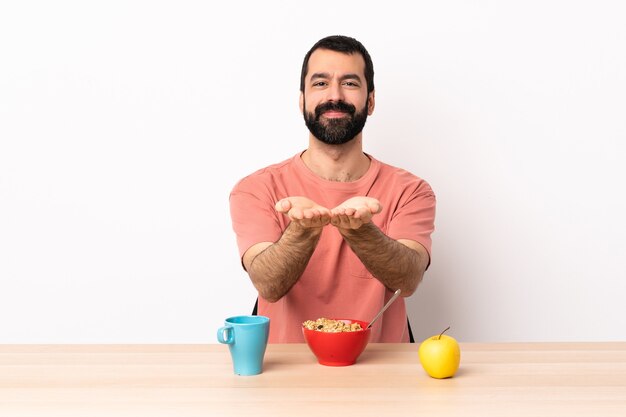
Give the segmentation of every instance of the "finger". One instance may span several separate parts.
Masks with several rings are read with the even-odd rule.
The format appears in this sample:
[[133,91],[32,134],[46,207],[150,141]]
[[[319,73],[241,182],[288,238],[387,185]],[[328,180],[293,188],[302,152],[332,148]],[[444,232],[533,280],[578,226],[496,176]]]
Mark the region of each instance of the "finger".
[[289,199],[284,199],[280,200],[276,203],[275,208],[278,212],[285,213],[289,211],[292,207],[291,203]]
[[304,216],[302,209],[296,207],[289,210],[288,214],[290,219],[295,220],[301,220],[305,217]]
[[348,216],[344,215],[340,215],[336,217],[337,219],[337,227],[345,228],[349,228],[350,226],[350,220]]
[[382,210],[382,205],[377,201],[370,201],[369,203],[368,201],[368,206],[372,214],[376,214],[381,212]]
[[351,219],[350,217],[350,228],[355,229],[357,229],[361,227],[363,223],[360,219],[352,217]]
[[316,214],[315,218],[317,227],[321,227],[327,225],[330,221],[331,217],[329,212],[317,210],[315,210],[315,214]]
[[312,225],[315,227],[322,227],[324,225],[322,217],[316,217],[313,222]]
[[319,210],[315,209],[308,209],[304,211],[304,214],[305,218],[310,219],[317,219],[321,218],[321,214]]
[[342,217],[342,216],[337,215],[339,216],[334,216],[331,220],[334,226],[338,227],[342,227],[344,225],[344,221]]
[[330,217],[331,215],[331,210],[322,207],[322,208],[317,209],[319,212],[321,216],[326,216]]
[[354,214],[352,217],[358,219],[365,219],[369,216],[371,216],[371,212],[370,212],[369,208],[365,207],[360,207]]

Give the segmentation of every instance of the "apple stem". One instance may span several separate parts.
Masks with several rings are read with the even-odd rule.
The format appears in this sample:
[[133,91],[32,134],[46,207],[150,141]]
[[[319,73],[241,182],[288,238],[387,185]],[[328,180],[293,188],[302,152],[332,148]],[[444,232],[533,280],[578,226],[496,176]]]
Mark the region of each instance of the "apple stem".
[[448,330],[452,327],[448,326],[444,331],[442,331],[438,338],[438,340],[440,340],[442,335]]

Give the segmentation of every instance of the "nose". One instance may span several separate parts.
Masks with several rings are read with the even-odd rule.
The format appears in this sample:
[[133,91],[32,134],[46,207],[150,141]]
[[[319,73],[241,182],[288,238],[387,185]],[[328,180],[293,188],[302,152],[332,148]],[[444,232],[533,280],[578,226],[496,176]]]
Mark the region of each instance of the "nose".
[[328,89],[327,90],[327,100],[330,101],[343,101],[344,99],[343,91],[341,87],[341,83],[337,82],[331,82]]

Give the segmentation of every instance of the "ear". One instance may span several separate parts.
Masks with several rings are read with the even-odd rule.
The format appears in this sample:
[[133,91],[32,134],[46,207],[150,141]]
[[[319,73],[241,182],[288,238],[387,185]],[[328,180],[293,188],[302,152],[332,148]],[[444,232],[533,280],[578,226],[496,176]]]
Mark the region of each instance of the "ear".
[[300,110],[303,115],[304,111],[304,95],[302,91],[300,94],[299,100],[299,104]]
[[372,114],[374,110],[375,106],[375,91],[372,91],[368,96],[367,106],[368,108],[368,116]]

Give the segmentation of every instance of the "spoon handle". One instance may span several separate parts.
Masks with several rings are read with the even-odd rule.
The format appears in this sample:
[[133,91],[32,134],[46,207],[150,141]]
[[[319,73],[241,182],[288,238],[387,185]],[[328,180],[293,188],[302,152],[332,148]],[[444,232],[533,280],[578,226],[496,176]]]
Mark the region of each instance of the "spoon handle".
[[368,329],[373,325],[376,320],[380,318],[380,317],[384,312],[400,294],[402,290],[398,289],[397,289],[394,294],[379,312],[370,322],[366,328],[367,329]]

